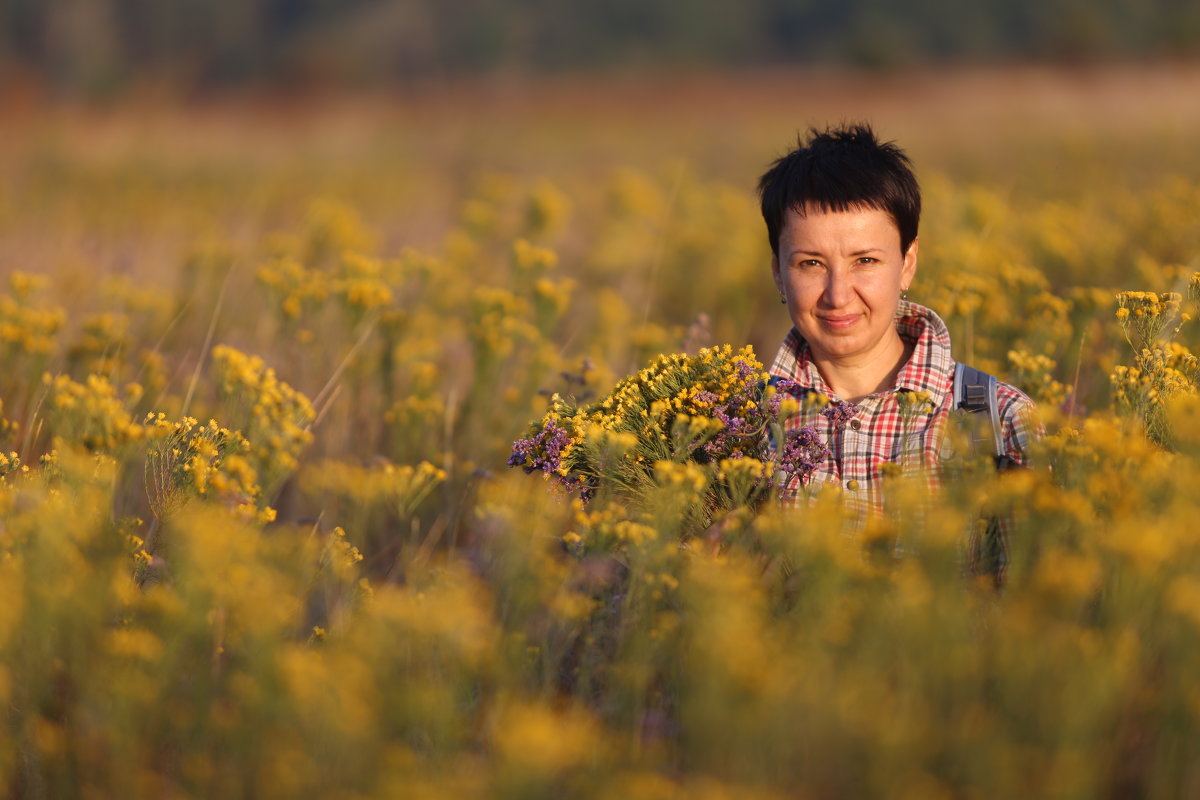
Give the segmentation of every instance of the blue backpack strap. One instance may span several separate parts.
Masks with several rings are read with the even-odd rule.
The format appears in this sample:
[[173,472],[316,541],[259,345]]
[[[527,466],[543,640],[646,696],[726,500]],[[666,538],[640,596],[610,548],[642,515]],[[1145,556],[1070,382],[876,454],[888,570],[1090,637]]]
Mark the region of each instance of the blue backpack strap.
[[993,449],[998,465],[1008,460],[1004,446],[1002,429],[999,415],[997,385],[997,379],[993,376],[961,363],[956,363],[954,373],[953,410],[969,413],[987,412],[992,429]]
[[[799,387],[799,392],[788,392],[794,397],[801,399],[809,394],[817,392],[810,387]],[[776,388],[780,382],[790,379],[777,375],[771,375],[765,386],[773,388]],[[763,388],[764,384],[759,383],[760,388]]]

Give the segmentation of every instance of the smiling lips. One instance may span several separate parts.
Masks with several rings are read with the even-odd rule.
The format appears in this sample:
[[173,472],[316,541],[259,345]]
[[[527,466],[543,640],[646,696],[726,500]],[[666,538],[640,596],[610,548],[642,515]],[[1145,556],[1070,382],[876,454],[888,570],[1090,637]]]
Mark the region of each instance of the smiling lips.
[[818,317],[824,327],[833,331],[845,330],[853,326],[862,316],[861,314],[844,314],[840,315],[825,315]]

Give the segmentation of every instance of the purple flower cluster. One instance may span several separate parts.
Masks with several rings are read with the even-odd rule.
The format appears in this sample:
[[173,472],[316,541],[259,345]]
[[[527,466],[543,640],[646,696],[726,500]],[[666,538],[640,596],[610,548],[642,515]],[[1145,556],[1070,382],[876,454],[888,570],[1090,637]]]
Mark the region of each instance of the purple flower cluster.
[[516,440],[513,446],[512,453],[506,463],[511,467],[522,467],[527,474],[541,469],[546,474],[561,477],[562,453],[571,442],[571,434],[565,429],[558,425],[556,420],[550,418],[542,427],[540,431],[529,437]]
[[[812,424],[788,431],[784,435],[784,443],[778,454],[779,470],[790,479],[797,476],[801,483],[806,483],[810,477],[826,460],[832,452]],[[793,380],[780,378],[772,382],[776,392],[766,401],[766,409],[770,418],[778,418],[783,400],[787,396],[800,399],[809,390]],[[822,415],[829,419],[836,430],[842,429],[855,412],[854,407],[846,403],[836,403],[821,411]]]
[[743,445],[757,435],[758,428],[757,421],[746,418],[744,410],[748,395],[742,391],[736,392],[723,403],[719,403],[719,396],[709,391],[702,391],[695,394],[696,399],[711,406],[713,418],[721,422],[723,428],[700,448],[709,459],[738,458],[745,456]]
[[823,416],[830,420],[834,431],[842,431],[857,412],[857,407],[849,403],[842,401],[832,403],[820,412]]
[[806,426],[785,433],[784,444],[779,456],[779,470],[790,478],[796,475],[802,484],[806,483],[813,472],[821,466],[830,455],[831,451],[812,426]]
[[771,383],[776,392],[768,398],[765,405],[767,418],[773,420],[778,418],[783,400],[787,395],[797,399],[802,396],[805,390],[798,382],[788,379],[778,378]]

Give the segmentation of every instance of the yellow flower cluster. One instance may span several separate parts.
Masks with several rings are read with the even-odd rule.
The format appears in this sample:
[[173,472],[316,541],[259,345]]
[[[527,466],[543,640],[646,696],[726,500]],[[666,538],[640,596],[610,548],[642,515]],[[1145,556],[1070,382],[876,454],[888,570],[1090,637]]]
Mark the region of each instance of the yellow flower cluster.
[[20,429],[20,424],[13,420],[6,418],[3,413],[4,407],[4,400],[0,397],[0,437],[5,437],[14,433]]
[[656,462],[653,466],[654,477],[659,486],[665,488],[680,489],[698,494],[706,489],[709,481],[709,476],[703,468],[693,463],[682,463],[664,460]]
[[191,497],[212,498],[240,511],[250,518],[265,522],[273,518],[271,509],[260,509],[261,493],[257,474],[248,459],[250,444],[239,432],[221,427],[214,419],[203,425],[194,418],[186,417],[177,422],[170,422],[163,413],[148,415],[144,423],[154,440],[145,455],[145,485],[151,509],[160,520],[170,517]]
[[722,491],[727,494],[730,507],[735,509],[749,504],[755,496],[759,495],[763,487],[770,484],[775,474],[776,463],[769,461],[762,461],[752,458],[741,458],[737,459],[723,459],[717,464],[716,479]]
[[703,416],[691,416],[682,412],[682,404],[687,398],[677,397],[670,404],[666,401],[656,401],[652,405],[651,413],[655,418],[664,419],[671,412],[671,408],[665,408],[664,405],[672,405],[676,411],[670,430],[671,435],[675,440],[676,448],[683,452],[688,452],[693,445],[705,442],[725,428],[720,420]]
[[1027,300],[1020,316],[1027,329],[1027,334],[1023,339],[1021,347],[1009,349],[1027,349],[1034,347],[1044,350],[1060,346],[1072,338],[1074,326],[1071,317],[1078,314],[1077,308],[1081,307],[1086,298],[1080,298],[1078,292],[1071,296],[1067,296],[1054,291],[1042,290]]
[[427,462],[422,462],[416,465],[396,465],[385,463],[369,466],[358,466],[342,461],[331,460],[307,466],[301,473],[301,483],[307,493],[328,494],[347,499],[354,503],[369,506],[381,504],[391,508],[402,517],[407,516],[446,479],[445,471]]
[[984,276],[966,272],[961,272],[948,277],[945,281],[939,281],[926,301],[940,313],[948,317],[968,317],[974,314],[984,306],[986,298],[990,296],[993,288],[990,281]]
[[[588,422],[584,435],[584,439],[589,446],[595,447],[600,454],[602,462],[615,462],[623,459],[634,451],[638,444],[638,437],[631,432],[616,430],[610,427],[606,428],[598,422]],[[639,457],[634,453],[634,459]]]
[[20,301],[25,301],[35,294],[46,290],[49,285],[49,278],[45,275],[30,273],[15,269],[8,277],[9,290],[14,298]]
[[218,345],[213,350],[213,372],[219,390],[232,410],[231,419],[243,421],[237,427],[252,444],[251,456],[255,470],[267,485],[297,468],[299,455],[313,438],[308,428],[315,416],[311,403],[305,396],[277,378],[274,370],[266,366],[260,357],[247,355],[227,345]]
[[469,335],[481,353],[498,358],[504,358],[512,355],[518,343],[538,341],[539,336],[537,328],[529,322],[530,309],[528,300],[502,288],[485,286],[475,289],[472,298],[472,312],[469,325]]
[[575,284],[570,280],[552,281],[541,277],[534,284],[534,300],[535,310],[539,319],[539,326],[544,330],[549,328],[550,323],[560,318],[570,306],[570,300]]
[[334,295],[340,298],[349,309],[359,313],[363,313],[374,309],[391,305],[394,300],[393,292],[384,278],[384,265],[380,260],[354,253],[346,253],[342,258],[340,264],[341,268],[331,281],[331,287]]
[[67,357],[83,371],[100,375],[115,375],[119,373],[125,356],[132,344],[130,337],[130,318],[122,313],[102,312],[86,316],[83,320],[78,338],[67,348]]
[[329,295],[329,287],[323,273],[306,267],[297,259],[290,257],[279,257],[258,270],[258,280],[275,295],[285,316],[292,320],[298,319],[307,307],[314,307],[323,302]]
[[1171,323],[1179,324],[1183,319],[1178,316],[1182,299],[1181,294],[1174,292],[1161,293],[1137,291],[1123,291],[1116,295],[1118,305],[1116,316],[1132,346],[1136,348],[1145,348],[1154,344]]
[[315,199],[310,205],[302,235],[303,241],[298,255],[307,263],[318,264],[338,257],[347,252],[370,252],[375,243],[375,237],[352,206],[331,197]]
[[927,390],[897,392],[897,402],[902,420],[908,423],[919,417],[932,413],[934,407],[931,393]]
[[762,463],[768,427],[777,423],[773,393],[766,389],[767,376],[749,346],[740,350],[727,345],[701,349],[697,355],[661,354],[645,368],[618,383],[608,395],[586,406],[575,405],[556,393],[541,420],[531,424],[530,435],[515,442],[508,464],[552,478],[585,498],[602,496],[605,504],[618,497],[635,509],[638,522],[671,518],[679,536],[685,539],[737,509],[756,503],[770,494],[773,468]]
[[129,444],[141,441],[146,435],[146,429],[133,419],[128,408],[141,397],[140,386],[129,385],[125,399],[119,395],[116,388],[103,376],[89,374],[82,384],[64,374],[54,375],[47,373],[42,378],[47,393],[45,406],[58,434],[71,442],[76,443],[91,451],[110,453]]
[[571,206],[569,199],[564,193],[552,184],[544,180],[538,182],[531,190],[527,201],[525,214],[526,230],[533,236],[547,236],[558,232],[565,224],[570,214]]
[[[626,419],[635,417],[645,419],[648,425],[656,425],[661,436],[665,439],[671,430],[665,421],[678,415],[695,418],[697,426],[710,423],[711,402],[700,395],[705,386],[701,381],[701,371],[720,370],[720,380],[708,389],[717,395],[727,397],[737,392],[744,380],[737,372],[738,365],[745,365],[763,382],[769,378],[755,357],[752,348],[744,347],[735,353],[729,344],[717,347],[701,349],[695,358],[698,365],[692,367],[689,355],[677,353],[661,355],[647,367],[640,370],[633,379],[623,381],[600,404],[596,422],[607,429]],[[658,398],[647,405],[646,397]]]
[[572,529],[562,537],[563,543],[573,552],[580,554],[586,551],[598,552],[613,551],[621,552],[654,544],[661,540],[660,532],[656,527],[630,517],[627,509],[618,503],[611,503],[599,508],[589,509],[576,500],[572,507],[573,512]]
[[607,189],[607,199],[611,213],[620,218],[639,220],[655,220],[660,218],[667,202],[658,186],[651,177],[631,168],[620,168],[615,173]]
[[6,454],[0,451],[0,479],[6,478],[9,474],[20,471],[28,472],[28,467],[23,464],[17,452],[13,451]]
[[137,372],[138,382],[144,391],[143,397],[155,398],[160,397],[167,387],[169,380],[166,360],[160,350],[142,349],[138,355],[137,362]]
[[618,542],[634,546],[640,546],[656,540],[660,534],[656,528],[630,520],[620,520],[613,526],[612,530]]
[[125,542],[127,551],[133,563],[133,573],[136,578],[146,575],[146,571],[153,559],[153,555],[146,549],[146,540],[140,535],[143,524],[141,519],[134,517],[125,517],[116,521],[117,533]]
[[362,561],[364,557],[360,550],[348,540],[344,529],[338,526],[328,535],[321,562],[322,566],[328,566],[337,577],[344,579],[354,577],[357,571],[356,567]]
[[441,430],[441,421],[446,411],[445,401],[439,398],[424,397],[413,395],[398,401],[384,413],[384,421],[401,429],[435,430]]
[[718,476],[721,480],[732,481],[744,480],[757,481],[763,478],[770,478],[774,471],[774,463],[760,461],[756,459],[744,458],[740,459],[722,459],[718,465]]
[[100,282],[99,293],[104,300],[107,307],[118,308],[126,315],[139,315],[160,321],[168,319],[173,309],[175,299],[171,292],[136,279],[132,276],[120,273],[104,277]]
[[1196,380],[1200,375],[1200,364],[1195,356],[1178,342],[1142,349],[1135,357],[1133,366],[1116,365],[1110,376],[1114,391],[1114,402],[1119,412],[1136,414],[1143,419],[1148,435],[1157,442],[1167,445],[1171,443],[1171,434],[1166,415],[1167,402],[1178,396],[1195,394],[1197,390]]
[[518,274],[527,274],[541,277],[558,265],[558,258],[556,253],[548,248],[536,246],[524,238],[518,238],[513,242],[511,257],[513,265]]
[[595,529],[607,525],[614,525],[621,520],[628,518],[628,512],[620,503],[614,502],[595,507],[590,507],[577,498],[571,501],[572,522],[576,528],[587,529]]
[[66,322],[66,313],[60,308],[40,308],[28,305],[23,294],[16,295],[0,295],[0,345],[10,353],[34,356],[49,356],[56,347],[56,336]]
[[[346,251],[332,267],[308,266],[294,255],[280,255],[258,269],[257,280],[275,299],[287,322],[297,326],[303,318],[315,315],[325,308],[328,300],[337,300],[353,321],[361,320],[366,313],[394,305],[395,298],[391,283],[398,280],[404,265],[367,256],[355,251]],[[297,333],[310,329],[301,327]],[[315,324],[315,320],[309,320],[307,324]]]
[[1025,391],[1039,405],[1052,409],[1061,406],[1068,394],[1068,388],[1053,377],[1057,364],[1051,357],[1040,354],[1031,354],[1023,349],[1009,351],[1007,357],[1011,369],[1010,380]]

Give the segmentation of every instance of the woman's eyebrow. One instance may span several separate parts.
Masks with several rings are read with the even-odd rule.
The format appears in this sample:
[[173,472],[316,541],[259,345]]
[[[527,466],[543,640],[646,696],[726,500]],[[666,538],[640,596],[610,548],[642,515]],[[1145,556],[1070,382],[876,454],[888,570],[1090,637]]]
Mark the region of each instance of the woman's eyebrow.
[[[789,252],[789,257],[794,257],[799,255],[808,256],[824,256],[824,252],[813,250],[799,249],[795,249]],[[884,248],[876,247],[867,247],[862,249],[854,251],[848,254],[850,256],[858,256],[873,253],[884,252]]]

